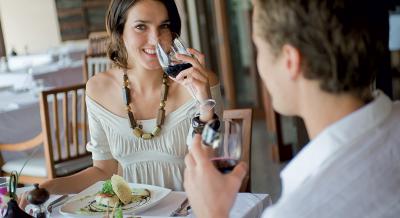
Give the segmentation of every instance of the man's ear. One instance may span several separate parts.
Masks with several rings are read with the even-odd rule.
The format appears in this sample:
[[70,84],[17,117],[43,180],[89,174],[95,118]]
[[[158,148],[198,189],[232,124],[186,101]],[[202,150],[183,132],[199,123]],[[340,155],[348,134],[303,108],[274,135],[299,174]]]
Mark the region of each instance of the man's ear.
[[299,50],[295,47],[289,44],[285,44],[282,48],[282,52],[284,60],[285,67],[289,73],[290,79],[295,80],[299,77],[302,71],[301,66],[301,55]]

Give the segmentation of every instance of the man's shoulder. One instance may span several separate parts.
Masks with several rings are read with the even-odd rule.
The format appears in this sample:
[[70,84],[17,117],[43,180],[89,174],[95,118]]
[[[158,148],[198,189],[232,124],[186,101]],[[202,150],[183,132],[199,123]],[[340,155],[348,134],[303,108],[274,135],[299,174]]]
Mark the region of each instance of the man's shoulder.
[[400,100],[395,100],[397,101],[393,101],[392,106],[392,116],[397,117],[397,119],[400,119]]
[[356,167],[349,169],[338,167],[324,171],[324,173],[312,178],[306,182],[297,190],[287,195],[283,195],[277,203],[265,211],[262,218],[295,218],[318,218],[322,217],[329,218],[339,217],[343,218],[366,217],[389,217],[398,218],[392,214],[400,214],[400,207],[396,206],[393,209],[393,202],[398,203],[400,192],[398,185],[400,181],[400,175],[394,175],[390,172],[399,167],[394,166],[384,169],[378,167],[374,168],[373,163],[367,167],[371,170],[360,169]]
[[[383,131],[387,132],[386,137],[393,139],[397,141],[400,142],[400,138],[399,136],[400,134],[400,101],[394,101],[392,104],[391,111],[389,115],[382,124],[381,127],[382,127],[381,131]],[[399,146],[400,146],[400,144],[399,142]]]

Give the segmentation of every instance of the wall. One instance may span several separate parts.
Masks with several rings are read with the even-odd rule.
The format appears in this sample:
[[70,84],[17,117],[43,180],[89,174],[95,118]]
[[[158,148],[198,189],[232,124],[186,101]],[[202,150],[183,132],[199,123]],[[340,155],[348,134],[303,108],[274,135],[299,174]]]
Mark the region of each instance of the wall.
[[10,54],[11,49],[15,48],[18,54],[25,54],[27,49],[29,53],[43,52],[52,47],[59,45],[61,41],[60,37],[55,4],[54,0],[0,0],[0,17],[7,54]]

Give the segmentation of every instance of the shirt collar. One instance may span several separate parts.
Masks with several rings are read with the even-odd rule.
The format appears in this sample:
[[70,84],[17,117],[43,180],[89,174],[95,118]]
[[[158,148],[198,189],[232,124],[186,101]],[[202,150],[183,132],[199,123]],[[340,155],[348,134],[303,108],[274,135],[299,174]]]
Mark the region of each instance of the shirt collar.
[[361,108],[329,126],[324,130],[313,140],[308,143],[302,150],[287,166],[281,173],[283,191],[282,195],[291,192],[298,187],[313,174],[317,172],[320,167],[327,161],[329,157],[333,156],[337,150],[346,145],[348,145],[355,141],[364,134],[378,125],[386,119],[390,115],[392,108],[392,102],[385,94],[380,91],[376,91],[374,94],[374,100]]

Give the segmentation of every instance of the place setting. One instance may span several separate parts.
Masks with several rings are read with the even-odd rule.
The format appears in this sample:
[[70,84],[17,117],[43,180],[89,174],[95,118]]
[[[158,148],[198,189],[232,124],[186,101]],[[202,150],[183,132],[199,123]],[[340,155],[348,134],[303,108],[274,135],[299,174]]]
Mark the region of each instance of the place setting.
[[[39,188],[37,183],[33,186],[24,187],[10,192],[4,191],[2,194],[4,201],[2,205],[2,215],[7,218],[7,214],[13,213],[16,208],[10,207],[10,201],[8,205],[4,203],[13,199],[13,197],[8,197],[4,198],[4,196],[15,196],[20,195],[25,192],[28,192],[27,199],[29,203],[25,209],[26,214],[35,217],[136,217],[136,214],[140,214],[149,209],[157,205],[171,193],[171,189],[151,185],[132,183],[127,183],[121,176],[115,175],[109,180],[97,182],[81,192],[77,194],[55,195],[50,195],[45,189]],[[186,212],[182,211],[188,206],[188,198],[175,210],[170,210],[171,216],[180,216]],[[6,190],[13,190],[14,185],[10,185],[16,180],[11,180],[7,179],[2,182],[2,186],[6,186]]]

